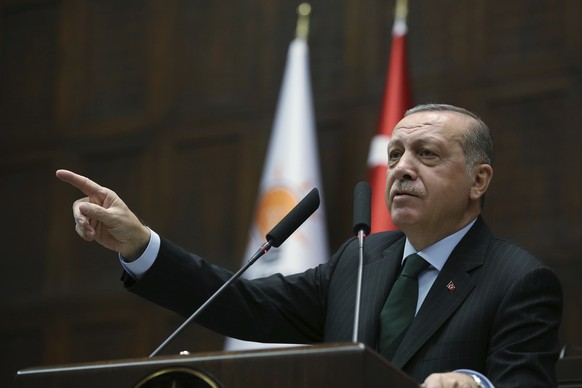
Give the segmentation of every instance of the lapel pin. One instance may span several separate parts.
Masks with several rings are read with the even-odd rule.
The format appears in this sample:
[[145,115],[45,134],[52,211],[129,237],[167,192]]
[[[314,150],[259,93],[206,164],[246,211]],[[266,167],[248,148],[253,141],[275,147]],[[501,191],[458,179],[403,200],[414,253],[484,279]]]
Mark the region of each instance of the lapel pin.
[[455,291],[456,288],[452,280],[450,281],[449,282],[446,287],[447,287],[447,288],[451,293]]

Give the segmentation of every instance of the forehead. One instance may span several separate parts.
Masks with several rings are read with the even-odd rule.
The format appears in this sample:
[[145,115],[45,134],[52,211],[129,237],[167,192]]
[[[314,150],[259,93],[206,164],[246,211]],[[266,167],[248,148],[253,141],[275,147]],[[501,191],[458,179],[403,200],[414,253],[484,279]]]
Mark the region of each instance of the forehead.
[[454,112],[440,112],[425,111],[415,113],[403,118],[394,128],[391,141],[403,141],[409,139],[430,139],[446,141],[458,141],[468,125],[468,118],[461,114]]

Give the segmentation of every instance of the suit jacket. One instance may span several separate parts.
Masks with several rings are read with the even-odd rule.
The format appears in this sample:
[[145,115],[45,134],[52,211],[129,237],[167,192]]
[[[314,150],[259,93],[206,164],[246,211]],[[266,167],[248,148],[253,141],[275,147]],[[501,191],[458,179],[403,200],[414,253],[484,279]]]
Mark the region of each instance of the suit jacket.
[[[562,295],[559,281],[553,272],[530,254],[514,244],[493,236],[480,217],[453,251],[429,292],[418,313],[391,359],[392,363],[421,383],[429,374],[464,368],[482,372],[498,387],[547,387],[556,385],[555,366],[559,351],[558,330],[561,319]],[[350,239],[324,264],[299,274],[284,276],[279,274],[260,279],[236,281],[201,314],[198,323],[227,336],[262,342],[310,343],[351,341],[352,336],[358,260],[358,239]],[[231,272],[212,265],[162,238],[159,255],[151,269],[138,282],[126,278],[126,285],[133,292],[187,317],[231,276]],[[376,349],[380,311],[400,270],[405,238],[400,231],[371,234],[366,240],[359,332],[359,340]]]

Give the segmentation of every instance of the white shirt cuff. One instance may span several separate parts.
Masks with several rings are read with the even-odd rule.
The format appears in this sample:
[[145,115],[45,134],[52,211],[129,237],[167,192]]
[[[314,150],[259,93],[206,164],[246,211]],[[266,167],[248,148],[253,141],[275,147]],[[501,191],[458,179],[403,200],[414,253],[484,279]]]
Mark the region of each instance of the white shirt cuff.
[[125,261],[125,259],[120,253],[119,255],[120,263],[128,274],[137,280],[141,279],[144,275],[154,263],[159,252],[160,246],[160,237],[157,233],[150,229],[150,240],[145,250],[141,256],[135,260],[130,262]]

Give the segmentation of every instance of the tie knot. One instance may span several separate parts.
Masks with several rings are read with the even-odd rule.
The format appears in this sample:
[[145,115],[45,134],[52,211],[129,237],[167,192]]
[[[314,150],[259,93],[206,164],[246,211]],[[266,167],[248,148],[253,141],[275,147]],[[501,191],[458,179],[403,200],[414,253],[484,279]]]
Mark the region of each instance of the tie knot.
[[420,273],[429,266],[429,263],[422,258],[422,257],[417,254],[411,254],[406,258],[404,266],[402,271],[402,275],[413,278],[417,278]]

